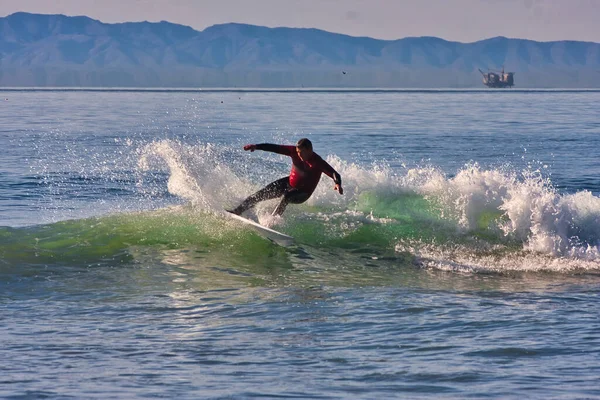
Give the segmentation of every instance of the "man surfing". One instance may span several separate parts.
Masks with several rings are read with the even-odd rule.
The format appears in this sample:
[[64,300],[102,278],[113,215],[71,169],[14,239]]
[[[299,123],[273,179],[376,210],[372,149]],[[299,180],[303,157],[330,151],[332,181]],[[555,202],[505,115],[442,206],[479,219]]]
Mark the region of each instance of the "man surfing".
[[234,209],[226,211],[239,215],[251,208],[259,202],[276,198],[283,196],[279,204],[271,215],[281,216],[289,203],[300,204],[308,200],[316,188],[323,173],[332,178],[335,184],[334,189],[343,195],[341,176],[329,164],[313,151],[312,143],[308,138],[298,140],[296,146],[271,144],[267,143],[259,144],[249,144],[244,146],[244,151],[252,151],[259,150],[277,153],[288,156],[292,158],[292,166],[290,175],[275,181],[250,196]]

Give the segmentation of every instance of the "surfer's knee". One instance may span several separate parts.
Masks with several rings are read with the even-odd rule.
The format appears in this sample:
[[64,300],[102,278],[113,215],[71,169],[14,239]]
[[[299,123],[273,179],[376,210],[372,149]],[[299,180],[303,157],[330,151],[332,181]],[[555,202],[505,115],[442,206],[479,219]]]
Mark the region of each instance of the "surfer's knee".
[[290,191],[285,194],[284,198],[285,198],[287,202],[295,204],[299,204],[303,203],[309,199],[311,195],[307,193],[298,191]]

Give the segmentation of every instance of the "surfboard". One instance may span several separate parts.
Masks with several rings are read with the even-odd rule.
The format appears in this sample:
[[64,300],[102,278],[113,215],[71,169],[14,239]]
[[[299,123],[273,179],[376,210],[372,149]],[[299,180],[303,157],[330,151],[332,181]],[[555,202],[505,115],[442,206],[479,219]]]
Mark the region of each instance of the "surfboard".
[[285,246],[291,246],[294,242],[294,238],[292,237],[267,227],[263,226],[256,222],[225,210],[225,215],[229,216],[229,217],[251,226],[260,234],[270,240],[280,245]]

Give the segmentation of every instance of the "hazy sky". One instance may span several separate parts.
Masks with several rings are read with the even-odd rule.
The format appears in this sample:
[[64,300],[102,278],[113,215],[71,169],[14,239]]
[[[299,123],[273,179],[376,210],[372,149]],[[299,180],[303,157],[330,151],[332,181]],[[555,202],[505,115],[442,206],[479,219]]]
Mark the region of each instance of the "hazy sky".
[[230,22],[236,22],[265,26],[310,27],[357,36],[366,36],[384,39],[397,39],[409,36],[435,36],[450,40],[469,42],[500,35],[515,38],[524,38],[542,41],[561,40],[580,40],[600,42],[600,0],[0,0],[0,17],[19,11],[47,14],[84,15],[107,23],[130,21],[167,21],[187,25],[199,30],[215,24]]

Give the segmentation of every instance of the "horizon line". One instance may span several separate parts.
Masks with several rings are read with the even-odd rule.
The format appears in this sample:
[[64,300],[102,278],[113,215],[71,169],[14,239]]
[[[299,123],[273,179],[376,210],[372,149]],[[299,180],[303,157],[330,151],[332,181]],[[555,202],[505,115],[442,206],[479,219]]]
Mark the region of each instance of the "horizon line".
[[52,91],[63,92],[160,92],[207,93],[215,92],[248,93],[278,93],[298,93],[302,92],[313,93],[320,92],[324,93],[333,92],[340,92],[345,93],[352,92],[375,93],[449,93],[453,92],[462,93],[492,93],[496,94],[501,93],[548,93],[555,92],[560,93],[569,92],[573,93],[584,92],[600,93],[600,88],[517,88],[503,89],[481,88],[361,88],[314,87],[310,88],[285,87],[277,88],[255,88],[251,87],[245,88],[215,87],[200,88],[184,87],[83,87],[38,87],[34,86],[12,87],[4,87],[0,86],[0,92],[48,92]]

